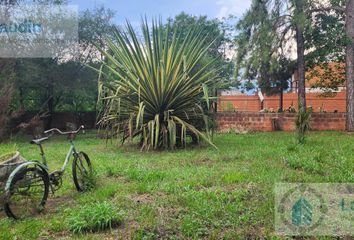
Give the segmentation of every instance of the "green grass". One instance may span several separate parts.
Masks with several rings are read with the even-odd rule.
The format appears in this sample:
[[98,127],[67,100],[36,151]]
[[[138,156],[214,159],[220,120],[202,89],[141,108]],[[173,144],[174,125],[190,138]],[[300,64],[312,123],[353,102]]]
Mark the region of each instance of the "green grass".
[[[354,182],[354,135],[338,132],[310,132],[305,145],[296,145],[296,137],[294,133],[275,132],[276,133],[255,133],[243,135],[228,134],[216,135],[214,140],[220,151],[205,146],[166,152],[142,152],[134,145],[121,147],[95,138],[92,133],[78,136],[76,142],[77,148],[88,153],[93,163],[97,176],[97,187],[90,193],[79,193],[75,191],[70,169],[66,172],[62,189],[50,196],[45,213],[39,217],[23,221],[14,222],[4,217],[0,217],[0,239],[57,239],[63,238],[86,239],[154,239],[158,238],[167,239],[233,239],[256,238],[257,236],[274,237],[273,215],[274,203],[273,189],[276,182]],[[106,230],[90,233],[76,234],[71,231],[73,216],[84,206],[105,202],[124,212],[122,222]],[[63,138],[54,137],[44,144],[50,166],[54,169],[60,166],[69,146]],[[22,137],[0,146],[0,154],[12,150],[15,142],[25,159],[39,159],[37,146],[28,144],[28,139]],[[104,212],[105,219],[110,219],[111,215]]]
[[123,221],[123,212],[118,210],[112,203],[104,202],[99,203],[85,204],[79,208],[75,208],[71,210],[67,209],[67,211],[71,214],[69,218],[69,227],[72,232],[77,233],[83,233],[99,231],[108,229],[112,229],[112,227],[117,226]]

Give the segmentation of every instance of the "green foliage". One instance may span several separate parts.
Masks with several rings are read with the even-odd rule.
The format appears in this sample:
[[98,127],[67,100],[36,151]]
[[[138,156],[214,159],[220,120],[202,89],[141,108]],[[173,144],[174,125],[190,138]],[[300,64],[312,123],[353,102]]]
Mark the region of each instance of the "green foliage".
[[[274,239],[274,182],[334,182],[353,182],[353,147],[354,135],[343,132],[327,131],[315,131],[308,134],[306,145],[294,144],[293,132],[257,132],[243,135],[227,134],[215,134],[214,141],[221,150],[216,152],[212,147],[192,148],[187,151],[159,152],[141,152],[135,146],[127,145],[117,149],[115,144],[106,143],[95,137],[97,133],[88,131],[84,136],[77,138],[76,144],[83,150],[89,152],[98,174],[98,187],[87,193],[81,194],[76,192],[71,181],[64,181],[60,193],[56,196],[52,196],[47,205],[45,214],[25,221],[12,221],[6,218],[0,218],[0,239],[54,239],[62,237],[78,239],[115,239],[121,235],[134,239],[200,239],[201,234],[205,239],[217,239],[222,235],[226,239],[264,238]],[[77,235],[69,231],[68,221],[82,206],[107,201],[117,208],[125,211],[123,223],[115,230]],[[63,137],[57,137],[46,143],[46,153],[51,160],[50,164],[53,168],[60,167],[63,161],[55,156],[65,155],[67,150],[67,140]],[[28,159],[38,159],[38,154],[33,145],[28,144],[28,138],[19,136],[12,140],[17,142],[20,153]],[[13,142],[0,143],[0,154],[13,150]],[[140,187],[143,183],[148,191],[140,194]],[[107,169],[112,169],[113,176],[107,176]]]
[[[295,124],[296,124],[297,131],[298,135],[298,140],[299,144],[304,144],[305,142],[306,133],[310,130],[310,121],[312,110],[311,108],[307,108],[305,111],[301,110],[298,111]],[[300,105],[298,109],[302,109]]]
[[[309,31],[305,31],[306,49],[310,50],[306,56],[306,61],[307,67],[311,70],[309,78],[314,78],[315,76],[318,80],[314,87],[319,88],[324,92],[322,96],[333,96],[338,89],[339,86],[343,86],[345,79],[345,51],[342,51],[350,41],[345,32],[345,11],[338,11],[334,9],[330,11],[321,11],[313,16],[313,23],[310,27]],[[329,8],[339,7],[344,9],[347,1],[336,0],[327,1]],[[321,71],[317,71],[316,67],[320,67]],[[316,49],[316,51],[312,51],[311,49]]]
[[[177,30],[165,29],[162,24],[153,23],[151,32],[147,21],[142,24],[143,41],[139,40],[136,33],[128,21],[126,31],[117,29],[114,32],[114,38],[107,38],[107,51],[97,46],[106,59],[103,63],[104,68],[99,70],[102,76],[99,86],[100,103],[102,106],[99,123],[113,135],[117,136],[121,135],[123,140],[140,137],[142,149],[173,148],[177,146],[186,146],[187,136],[191,136],[196,142],[201,138],[212,145],[208,132],[210,119],[208,112],[214,99],[213,94],[209,91],[216,87],[218,76],[218,69],[214,67],[215,59],[211,58],[206,58],[211,42],[207,42],[207,37],[202,34],[204,30],[195,25],[186,36],[179,35]],[[206,134],[201,131],[206,130]]]
[[[0,85],[7,83],[14,85],[14,98],[12,102],[14,109],[19,110],[24,110],[30,112],[53,112],[68,111],[72,112],[89,111],[95,111],[95,105],[97,101],[97,73],[91,69],[83,65],[95,66],[97,59],[97,52],[91,43],[102,44],[102,36],[111,32],[113,13],[111,10],[101,7],[91,11],[87,10],[80,14],[79,19],[79,35],[80,51],[81,55],[75,56],[59,56],[55,58],[19,59],[0,59]],[[52,4],[52,1],[40,1],[46,4]],[[60,4],[62,1],[55,1],[55,4]]]
[[97,203],[87,204],[77,209],[67,209],[67,211],[70,211],[70,216],[68,220],[68,224],[70,231],[76,233],[93,232],[102,230],[109,229],[119,224],[123,221],[123,212],[118,210],[115,206],[110,203],[106,202]]
[[16,153],[18,149],[18,148],[17,144],[12,144],[14,145],[8,145],[8,147],[2,149],[2,151],[0,153],[0,162],[1,162],[8,159],[10,157],[14,156]]
[[[324,63],[333,62],[345,62],[345,54],[343,49],[347,43],[348,39],[346,38],[344,29],[345,19],[344,12],[336,11],[321,11],[314,15],[314,19],[313,23],[310,27],[309,31],[305,32],[306,45],[306,49],[316,49],[316,51],[311,51],[307,54],[306,59],[308,66],[311,67]],[[329,6],[330,7],[345,7],[345,1],[331,0]]]
[[[292,62],[286,58],[282,48],[282,40],[280,40],[278,32],[274,30],[277,25],[276,15],[277,15],[276,9],[269,8],[268,1],[253,1],[251,7],[237,24],[236,29],[238,32],[235,41],[238,50],[236,57],[236,77],[239,81],[239,85],[247,89],[258,87],[268,95],[276,94],[288,88],[288,81],[291,77],[294,67]],[[281,30],[285,32],[290,28],[288,26]],[[278,2],[275,6],[281,7],[281,3]]]
[[89,173],[83,175],[84,180],[83,181],[85,186],[84,187],[85,191],[90,191],[94,189],[97,185],[98,178],[96,170],[91,170],[93,171],[89,171]]
[[[115,13],[110,9],[106,9],[103,5],[92,10],[87,10],[83,11],[80,15],[79,30],[79,37],[81,46],[85,48],[92,53],[93,48],[92,44],[98,44],[102,47],[104,44],[103,40],[105,35],[113,33],[112,32],[113,25],[111,21],[114,17]],[[88,59],[88,62],[92,61],[92,58],[97,57],[94,53],[83,57],[89,58],[85,61],[85,64]]]
[[[320,63],[336,61],[337,62],[343,62],[344,56],[343,49],[347,41],[343,29],[344,19],[343,12],[324,10],[333,7],[343,7],[346,1],[336,0],[328,1],[329,5],[318,1],[300,0],[295,1],[291,0],[286,1],[270,0],[263,1],[253,0],[250,8],[238,23],[236,27],[238,33],[235,40],[238,50],[236,58],[236,76],[240,80],[257,81],[262,91],[272,94],[287,88],[288,75],[294,70],[294,64],[283,57],[289,57],[289,51],[294,50],[288,43],[296,38],[295,32],[298,31],[304,35],[304,44],[306,52],[306,67],[312,67]],[[330,88],[339,85],[338,81],[334,81],[333,85],[325,86],[323,88]]]
[[206,42],[210,42],[212,43],[209,47],[208,56],[216,59],[215,67],[220,68],[219,74],[220,80],[218,81],[223,81],[225,87],[233,83],[231,82],[234,66],[232,59],[228,59],[225,53],[228,49],[228,47],[232,44],[231,37],[227,34],[231,32],[227,23],[222,21],[218,19],[210,19],[206,16],[193,16],[183,12],[172,18],[168,19],[168,22],[165,27],[170,26],[173,32],[175,29],[179,35],[180,33],[182,38],[188,35],[188,33],[193,27],[197,25],[201,29],[202,33],[206,38]]
[[215,227],[220,227],[227,228],[232,225],[237,224],[243,219],[239,211],[243,208],[241,201],[247,194],[247,192],[243,190],[228,192],[211,190],[201,191],[190,190],[189,192],[181,193],[178,199],[178,204],[184,206],[188,209],[194,211],[189,211],[183,218],[181,224],[181,231],[186,236],[194,238],[199,238],[207,235],[210,230]]

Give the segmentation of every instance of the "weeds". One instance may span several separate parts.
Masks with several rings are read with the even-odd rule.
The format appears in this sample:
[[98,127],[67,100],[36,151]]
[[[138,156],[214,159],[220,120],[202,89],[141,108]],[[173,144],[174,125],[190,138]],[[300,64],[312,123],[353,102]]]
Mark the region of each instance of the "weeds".
[[88,204],[84,205],[78,209],[71,212],[68,222],[69,227],[70,231],[75,233],[94,232],[112,228],[113,227],[120,224],[123,220],[123,212],[118,210],[115,206],[108,202],[102,202],[100,203],[96,203]]
[[[305,110],[306,111],[300,110],[297,114],[296,123],[296,127],[298,134],[298,143],[300,144],[304,144],[305,142],[306,134],[310,129],[310,121],[312,109],[310,108],[309,108]],[[300,105],[299,108],[300,109],[301,109]]]

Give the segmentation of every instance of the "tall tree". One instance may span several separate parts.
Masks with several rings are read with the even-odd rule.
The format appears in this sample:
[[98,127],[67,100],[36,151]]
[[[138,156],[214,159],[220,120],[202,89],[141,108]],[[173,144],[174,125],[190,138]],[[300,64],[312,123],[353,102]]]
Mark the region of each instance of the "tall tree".
[[207,42],[211,42],[208,53],[207,57],[216,59],[216,67],[221,69],[220,76],[224,82],[228,84],[232,76],[233,68],[233,64],[227,52],[231,45],[231,40],[229,35],[228,37],[228,28],[229,26],[225,23],[217,19],[210,19],[206,16],[193,16],[188,14],[184,12],[182,12],[173,18],[168,19],[168,21],[165,27],[169,25],[172,31],[176,30],[176,34],[186,37],[190,30],[196,25],[202,29],[202,33],[205,37]]
[[291,78],[292,70],[292,63],[285,55],[281,48],[277,34],[274,30],[275,23],[267,2],[261,1],[254,1],[251,7],[237,24],[236,28],[238,33],[235,40],[237,48],[236,63],[236,76],[242,80],[246,80],[250,83],[254,80],[257,82],[256,86],[253,84],[247,84],[247,86],[257,87],[264,93],[271,95],[278,94],[280,95],[279,104],[279,111],[283,111],[283,91],[289,87],[289,82],[287,81]]
[[345,31],[349,39],[348,43],[346,47],[346,73],[347,95],[347,131],[354,131],[354,0],[348,0],[346,6],[346,11],[345,9],[346,17],[346,22]]
[[[259,46],[267,46],[267,42],[273,44],[267,48],[258,48],[260,52],[258,52],[253,48],[246,50],[246,56],[240,60],[251,58],[255,56],[261,59],[262,67],[268,71],[271,67],[268,60],[274,54],[284,53],[286,57],[292,54],[288,52],[283,52],[291,45],[296,45],[296,57],[298,73],[298,96],[301,111],[306,111],[305,72],[305,63],[306,41],[305,37],[307,32],[310,31],[314,23],[314,14],[320,10],[319,5],[317,1],[303,0],[267,0],[261,1],[257,0],[253,0],[251,7],[241,21],[248,21],[248,31],[246,27],[241,32],[254,42]],[[261,67],[259,67],[256,73],[260,71]],[[271,53],[268,52],[271,48]],[[268,33],[264,31],[269,31]],[[297,44],[292,44],[294,42]],[[246,66],[246,71],[248,70]]]
[[[311,53],[308,55],[314,55],[312,59],[317,63],[326,63],[329,61],[345,62],[346,85],[347,97],[346,103],[347,109],[347,116],[346,127],[348,131],[354,131],[354,0],[332,0],[325,3],[318,1],[317,4],[317,8],[312,10],[313,14],[315,14],[315,22],[317,30],[311,32],[312,38],[309,38],[310,42],[309,49],[317,49],[316,53]],[[333,83],[330,87],[336,87]],[[344,47],[346,51],[342,51]]]
[[285,58],[279,58],[281,59],[277,59],[275,63],[273,63],[273,67],[268,74],[268,78],[261,81],[259,81],[259,88],[260,88],[262,92],[266,93],[266,95],[272,95],[279,94],[279,105],[278,112],[282,112],[284,111],[284,107],[283,94],[285,90],[289,88],[290,83],[289,81],[291,78],[293,71],[294,71],[293,62],[292,62]]
[[[295,35],[297,47],[297,65],[299,81],[298,86],[298,96],[300,109],[299,110],[303,112],[306,111],[306,105],[305,72],[305,42],[304,35],[307,19],[305,10],[307,6],[306,0],[292,0],[290,5],[294,8],[293,15],[288,15],[293,19],[289,22],[295,30]],[[285,16],[287,15],[282,15]]]
[[[52,58],[32,58],[0,59],[0,66],[6,64],[11,66],[12,75],[11,82],[14,85],[15,93],[14,105],[18,108],[33,112],[41,111],[52,113],[56,111],[91,111],[95,110],[95,104],[97,100],[97,73],[87,68],[86,65],[97,65],[99,54],[97,50],[93,50],[93,44],[102,44],[100,40],[103,34],[107,34],[111,33],[112,21],[114,14],[111,10],[103,8],[98,8],[93,10],[81,13],[79,17],[79,31],[80,55],[69,57],[68,56]],[[4,78],[9,79],[8,69],[5,76],[5,68],[0,67],[0,83]]]

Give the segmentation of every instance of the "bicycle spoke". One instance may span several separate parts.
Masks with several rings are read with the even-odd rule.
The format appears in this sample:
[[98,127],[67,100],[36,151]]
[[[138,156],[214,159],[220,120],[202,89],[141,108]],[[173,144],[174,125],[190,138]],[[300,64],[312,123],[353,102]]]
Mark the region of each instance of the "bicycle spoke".
[[17,179],[15,178],[10,190],[10,195],[7,204],[9,209],[11,209],[11,212],[14,216],[23,218],[31,216],[39,212],[43,208],[42,204],[46,197],[44,198],[46,190],[45,181],[44,183],[43,175],[36,169],[25,169],[23,176],[19,175]]
[[83,191],[88,190],[90,182],[90,175],[92,170],[91,168],[90,161],[86,155],[80,152],[75,160],[73,167],[74,181],[78,191]]

